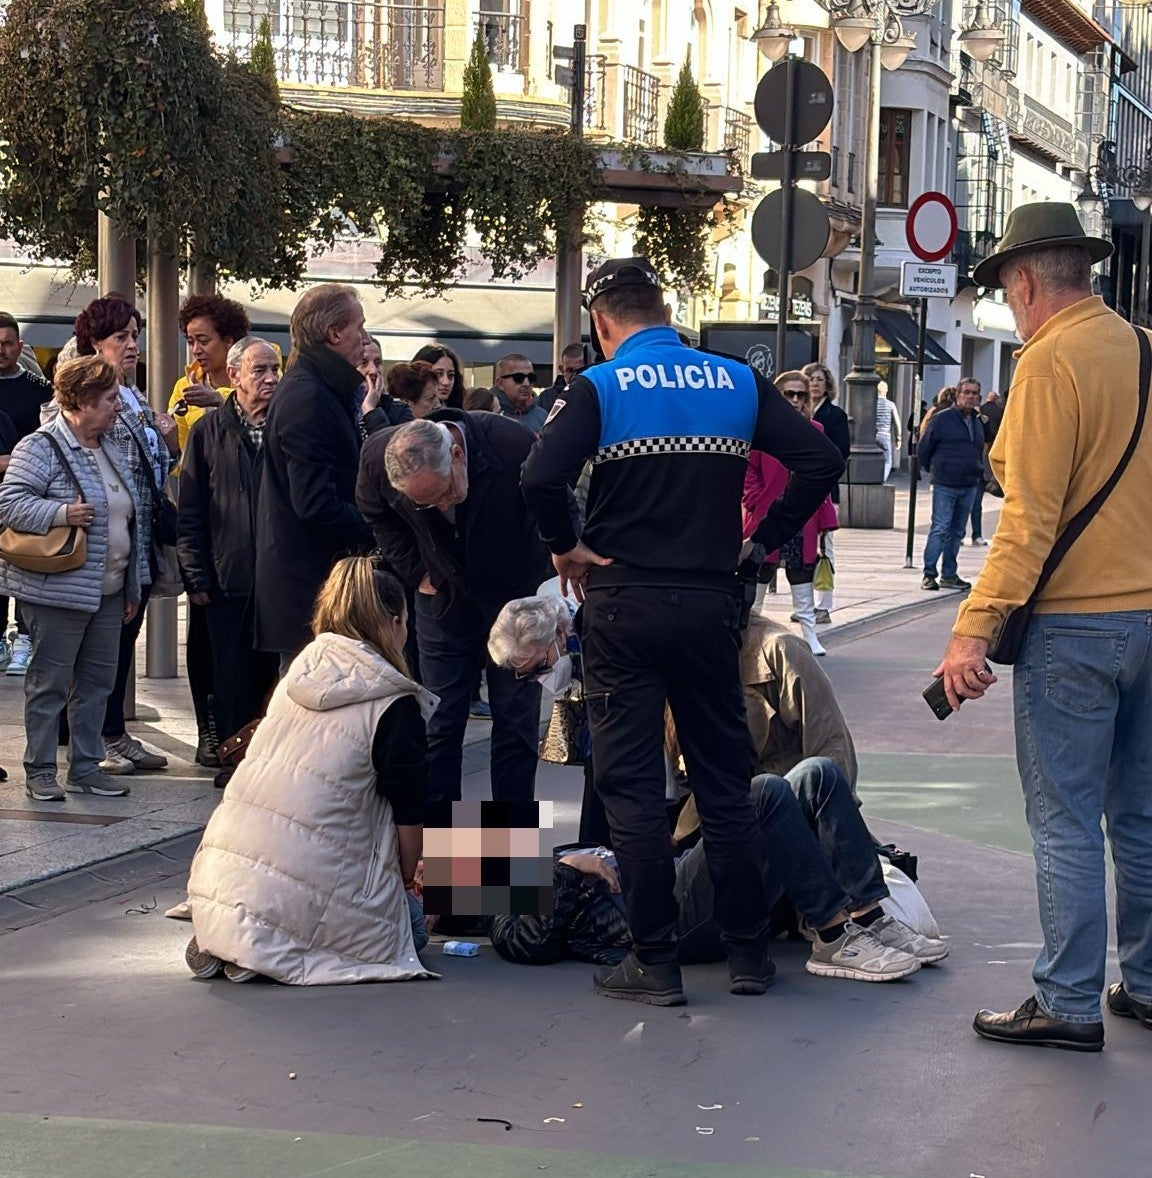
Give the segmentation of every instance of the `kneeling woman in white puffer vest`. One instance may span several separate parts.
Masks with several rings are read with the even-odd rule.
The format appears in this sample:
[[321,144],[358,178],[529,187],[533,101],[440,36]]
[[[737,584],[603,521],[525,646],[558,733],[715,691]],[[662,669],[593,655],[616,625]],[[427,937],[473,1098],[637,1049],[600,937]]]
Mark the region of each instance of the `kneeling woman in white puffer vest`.
[[407,623],[403,589],[390,575],[376,570],[370,557],[354,557],[338,561],[320,593],[313,620],[314,640],[298,655],[273,694],[269,707],[205,832],[190,873],[189,901],[195,934],[185,956],[196,977],[246,981],[259,976],[299,985],[405,980],[434,977],[418,959],[409,907],[422,847],[422,821],[427,779],[425,724],[438,700],[408,677],[403,655]]

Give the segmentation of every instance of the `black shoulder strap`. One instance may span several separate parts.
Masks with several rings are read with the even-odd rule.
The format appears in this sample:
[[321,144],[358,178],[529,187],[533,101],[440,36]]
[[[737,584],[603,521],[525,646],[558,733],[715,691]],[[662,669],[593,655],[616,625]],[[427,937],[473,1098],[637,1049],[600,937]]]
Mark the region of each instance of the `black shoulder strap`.
[[40,431],[55,451],[65,472],[75,486],[81,502],[86,502],[80,482],[57,439],[49,431]]
[[1031,596],[1034,601],[1043,590],[1068,550],[1085,529],[1107,499],[1124,473],[1135,451],[1142,433],[1147,413],[1149,398],[1149,386],[1152,381],[1152,348],[1146,331],[1134,327],[1140,349],[1140,374],[1138,411],[1134,428],[1126,449],[1110,478],[1084,507],[1071,519],[1057,540],[1043,566],[1039,578]]

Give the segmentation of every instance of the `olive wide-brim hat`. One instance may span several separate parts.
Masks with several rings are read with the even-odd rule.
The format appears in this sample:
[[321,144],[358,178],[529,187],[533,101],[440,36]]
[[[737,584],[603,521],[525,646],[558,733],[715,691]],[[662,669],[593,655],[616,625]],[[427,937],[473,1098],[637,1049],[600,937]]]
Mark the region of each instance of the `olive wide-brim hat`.
[[1087,250],[1094,264],[1111,256],[1114,251],[1113,242],[1086,234],[1073,204],[1065,202],[1035,202],[1017,206],[1009,214],[1004,235],[994,253],[975,267],[971,275],[976,285],[987,288],[1000,288],[999,271],[1005,262],[1022,254],[1056,246],[1078,246]]

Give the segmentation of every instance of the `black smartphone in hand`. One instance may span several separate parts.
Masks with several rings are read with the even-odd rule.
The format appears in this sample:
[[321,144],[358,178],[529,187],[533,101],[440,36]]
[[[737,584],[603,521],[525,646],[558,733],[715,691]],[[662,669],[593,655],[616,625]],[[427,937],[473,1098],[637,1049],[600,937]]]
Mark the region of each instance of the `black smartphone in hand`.
[[943,676],[939,676],[922,693],[923,697],[935,715],[940,720],[946,720],[954,711],[946,696]]

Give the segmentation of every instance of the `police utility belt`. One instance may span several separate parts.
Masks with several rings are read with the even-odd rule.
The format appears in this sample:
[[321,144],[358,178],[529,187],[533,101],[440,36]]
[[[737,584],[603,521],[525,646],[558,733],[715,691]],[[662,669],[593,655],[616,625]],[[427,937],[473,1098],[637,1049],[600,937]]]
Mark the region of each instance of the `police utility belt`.
[[586,580],[586,589],[593,590],[611,588],[673,588],[718,591],[738,596],[741,590],[737,578],[730,574],[700,570],[672,570],[639,568],[615,563],[608,566],[593,566],[589,569]]

